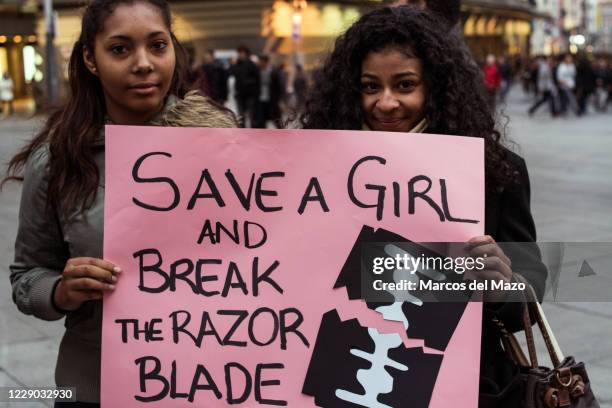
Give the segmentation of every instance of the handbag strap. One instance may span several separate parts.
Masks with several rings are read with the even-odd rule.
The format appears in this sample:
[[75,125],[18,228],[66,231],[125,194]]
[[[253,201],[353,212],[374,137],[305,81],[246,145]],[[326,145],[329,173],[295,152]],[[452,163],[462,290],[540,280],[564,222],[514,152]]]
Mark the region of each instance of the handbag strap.
[[565,357],[551,328],[548,322],[545,314],[542,307],[539,302],[536,302],[535,305],[537,307],[541,321],[547,333],[550,340],[550,344],[556,356],[559,361],[563,361]]
[[[504,324],[497,318],[493,318],[493,322],[497,325],[502,335],[502,342],[506,351],[514,362],[523,367],[528,367],[537,368],[538,366],[537,356],[532,328],[531,320],[528,307],[529,303],[526,297],[525,293],[521,292],[522,302],[522,312],[523,328],[525,333],[529,359],[529,363],[527,360],[515,336],[507,330]],[[514,275],[516,279],[527,284],[523,277],[516,273]]]
[[521,282],[525,284],[526,288],[524,293],[525,301],[523,311],[523,320],[524,326],[530,358],[532,368],[537,368],[537,358],[531,325],[530,312],[535,318],[539,328],[554,368],[559,367],[561,363],[560,354],[556,350],[560,350],[550,327],[545,320],[542,308],[539,304],[537,297],[533,288],[522,275],[515,273],[516,278]]
[[530,362],[531,364],[531,368],[538,368],[539,364],[538,365],[537,355],[533,333],[531,320],[529,310],[529,301],[525,300],[523,304],[523,323],[526,340]]
[[523,299],[522,317],[529,357],[529,363],[513,333],[508,332],[503,323],[497,318],[493,318],[493,322],[497,325],[501,332],[503,345],[506,351],[513,360],[521,366],[534,368],[538,368],[538,362],[530,313],[534,316],[543,338],[552,363],[554,368],[560,367],[563,356],[557,341],[551,329],[533,288],[523,276],[517,273],[514,273],[515,280],[525,284],[526,290],[520,293]]
[[526,289],[529,294],[529,297],[534,300],[529,302],[529,306],[535,318],[543,338],[552,363],[554,368],[560,367],[561,360],[553,344],[553,336],[549,326],[544,322],[543,312],[539,304],[534,289],[528,283]]
[[501,339],[504,350],[511,361],[512,360],[517,365],[526,367],[530,364],[525,355],[515,335],[507,330],[504,324],[495,316],[492,320],[496,325],[501,334]]

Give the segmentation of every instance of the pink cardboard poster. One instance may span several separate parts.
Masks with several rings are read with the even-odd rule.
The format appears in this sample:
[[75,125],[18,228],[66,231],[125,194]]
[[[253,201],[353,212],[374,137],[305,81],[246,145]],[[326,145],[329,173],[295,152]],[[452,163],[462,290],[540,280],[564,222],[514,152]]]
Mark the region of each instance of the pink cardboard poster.
[[[106,126],[104,257],[124,269],[114,292],[104,297],[102,344],[101,401],[103,407],[283,406],[296,407],[422,407],[477,407],[482,303],[419,305],[396,302],[376,308],[350,294],[355,290],[352,264],[362,243],[389,237],[416,242],[463,242],[484,232],[484,148],[482,139],[451,136],[352,131],[217,129]],[[392,309],[403,317],[390,318]]]

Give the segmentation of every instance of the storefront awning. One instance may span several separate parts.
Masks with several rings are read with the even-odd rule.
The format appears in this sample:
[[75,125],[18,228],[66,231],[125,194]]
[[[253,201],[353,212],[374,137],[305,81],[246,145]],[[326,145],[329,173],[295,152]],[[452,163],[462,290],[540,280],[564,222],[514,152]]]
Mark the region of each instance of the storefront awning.
[[485,14],[493,14],[507,18],[527,20],[531,20],[535,18],[550,18],[547,13],[542,13],[537,11],[535,6],[528,0],[463,0],[461,8],[462,12],[466,13]]

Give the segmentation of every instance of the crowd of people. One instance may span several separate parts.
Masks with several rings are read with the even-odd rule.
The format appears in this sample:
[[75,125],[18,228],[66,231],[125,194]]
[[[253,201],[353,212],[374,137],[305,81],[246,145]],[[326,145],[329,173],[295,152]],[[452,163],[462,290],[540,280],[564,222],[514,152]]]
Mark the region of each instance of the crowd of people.
[[[510,89],[517,83],[522,84],[523,92],[532,96],[532,104],[528,110],[529,116],[534,114],[546,103],[553,117],[566,116],[572,113],[579,117],[591,111],[606,112],[612,101],[612,67],[606,58],[598,58],[593,62],[585,56],[564,55],[558,56],[538,56],[528,59],[489,54],[481,65],[488,103],[493,111],[498,104],[504,104]],[[192,66],[191,73],[192,86],[222,105],[228,106],[238,113],[241,126],[254,128],[283,127],[287,117],[303,110],[309,85],[311,81],[302,65],[296,64],[289,70],[285,62],[274,62],[274,56],[264,54],[255,56],[245,47],[237,47],[237,58],[224,61],[215,58],[214,50],[208,50],[202,58],[202,64]]]
[[567,115],[571,112],[578,116],[586,115],[590,109],[603,113],[612,102],[612,68],[606,58],[599,58],[594,63],[585,56],[580,54],[577,58],[570,54],[558,56],[540,56],[533,59],[524,73],[523,79],[525,90],[534,95],[534,102],[528,111],[531,116],[543,105],[547,103],[551,116]]
[[279,128],[283,128],[285,118],[289,112],[299,112],[303,107],[306,96],[309,81],[306,73],[302,65],[298,64],[293,65],[290,71],[284,61],[275,61],[275,55],[262,54],[255,56],[246,46],[239,46],[236,50],[237,57],[225,61],[215,58],[215,51],[211,49],[206,51],[200,64],[192,64],[189,78],[192,88],[198,90],[216,102],[235,110],[239,117],[241,126],[255,128],[265,128],[270,125]]
[[508,92],[513,84],[518,81],[522,82],[524,92],[533,97],[533,102],[528,111],[529,115],[533,115],[543,105],[548,104],[550,113],[553,117],[566,116],[572,113],[578,116],[586,115],[590,110],[604,113],[612,102],[612,68],[607,59],[600,57],[593,62],[585,55],[575,56],[571,54],[565,54],[557,56],[538,56],[525,60],[519,57],[509,58],[502,56],[498,58],[491,54],[482,65],[483,74],[491,106],[505,102]]

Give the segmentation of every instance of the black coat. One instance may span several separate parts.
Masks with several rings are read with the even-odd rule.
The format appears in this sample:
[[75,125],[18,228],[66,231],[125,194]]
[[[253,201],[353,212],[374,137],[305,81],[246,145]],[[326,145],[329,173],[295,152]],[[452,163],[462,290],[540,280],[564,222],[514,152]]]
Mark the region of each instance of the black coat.
[[230,68],[230,74],[235,77],[235,86],[236,98],[241,99],[258,98],[259,96],[261,84],[260,79],[260,74],[258,66],[254,62],[249,59],[239,60]]
[[[497,192],[487,187],[485,213],[485,233],[492,236],[498,243],[508,242],[523,243],[519,245],[500,245],[511,260],[513,272],[521,274],[533,286],[541,301],[544,292],[547,270],[541,259],[540,251],[535,243],[536,237],[535,225],[530,210],[530,183],[525,161],[518,155],[508,151],[508,159],[515,169],[517,182]],[[481,357],[481,373],[480,392],[499,393],[513,376],[515,368],[502,350],[499,329],[491,320],[495,317],[499,318],[510,332],[522,331],[522,304],[518,302],[507,302],[503,303],[485,303],[483,314]],[[512,300],[517,300],[521,294],[515,293]]]
[[228,99],[228,72],[219,61],[215,61],[201,66],[205,76],[207,86],[206,89],[206,94],[209,96],[215,101],[222,104]]

